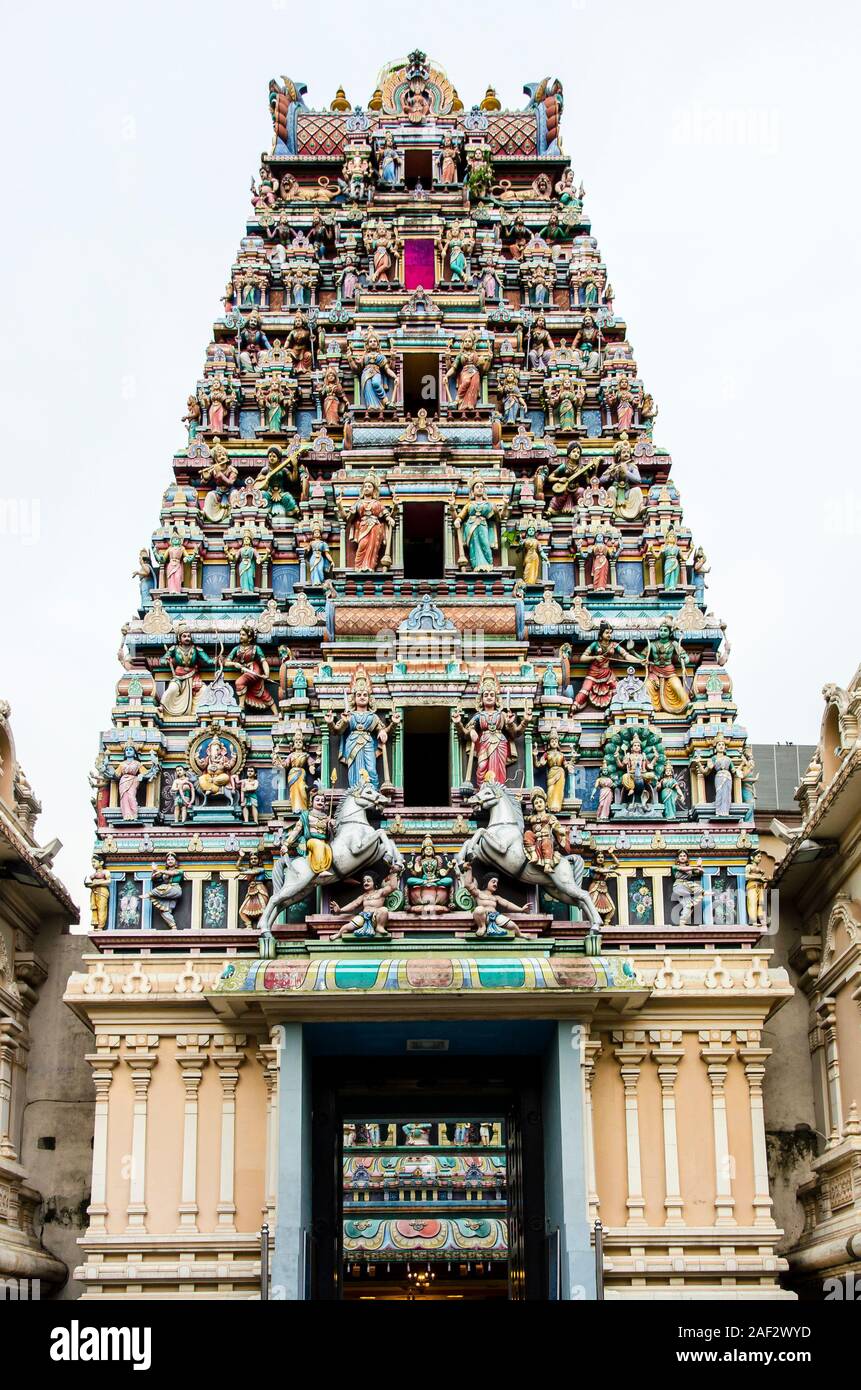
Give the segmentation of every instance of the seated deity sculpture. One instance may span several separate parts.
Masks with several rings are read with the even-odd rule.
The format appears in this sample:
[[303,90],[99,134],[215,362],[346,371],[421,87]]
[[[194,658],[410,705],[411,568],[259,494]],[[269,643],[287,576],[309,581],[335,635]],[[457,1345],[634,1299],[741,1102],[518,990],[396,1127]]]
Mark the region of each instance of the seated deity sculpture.
[[454,883],[447,858],[437,853],[431,835],[426,835],[422,842],[420,851],[413,859],[410,866],[411,872],[406,878],[407,904],[410,911],[426,914],[445,911],[450,906]]

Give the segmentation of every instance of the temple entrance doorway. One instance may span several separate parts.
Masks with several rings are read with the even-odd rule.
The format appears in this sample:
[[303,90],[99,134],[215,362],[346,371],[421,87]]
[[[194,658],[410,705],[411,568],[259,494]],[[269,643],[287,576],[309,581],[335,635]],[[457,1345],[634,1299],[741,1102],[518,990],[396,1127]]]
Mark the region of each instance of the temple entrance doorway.
[[451,798],[450,747],[451,735],[451,721],[448,707],[430,707],[406,708],[403,713],[403,778],[405,806],[449,806]]
[[312,1084],[312,1217],[309,1285],[312,1298],[381,1301],[545,1299],[547,1283],[540,1067],[536,1059],[521,1057],[452,1057],[439,1054],[447,1042],[437,1026],[416,1024],[405,1031],[432,1032],[432,1037],[404,1037],[402,1046],[413,1049],[408,1057],[315,1057]]
[[345,1119],[342,1137],[342,1298],[349,1300],[503,1299],[508,1297],[508,1226],[506,1120],[485,1111],[472,1118],[426,1119],[424,1109],[420,1118]]

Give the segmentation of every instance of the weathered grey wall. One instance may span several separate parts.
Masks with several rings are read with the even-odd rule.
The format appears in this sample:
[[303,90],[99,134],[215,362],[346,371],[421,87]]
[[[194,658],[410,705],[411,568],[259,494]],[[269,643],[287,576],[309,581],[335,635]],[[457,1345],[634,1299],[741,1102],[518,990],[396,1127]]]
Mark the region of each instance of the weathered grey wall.
[[773,947],[772,967],[786,967],[795,993],[768,1022],[763,1035],[764,1045],[774,1050],[765,1070],[764,1099],[770,1178],[775,1221],[785,1232],[779,1248],[783,1253],[799,1239],[803,1223],[802,1207],[795,1197],[798,1186],[809,1174],[808,1161],[818,1152],[811,1063],[808,1040],[808,999],[798,986],[798,975],[789,963],[789,954],[798,938],[798,928],[791,912],[781,904],[779,932],[762,943]]
[[[30,1018],[31,1046],[23,1120],[22,1159],[34,1187],[43,1195],[40,1211],[41,1237],[46,1248],[67,1265],[70,1275],[82,1257],[76,1242],[86,1228],[91,1176],[94,1096],[90,1067],[84,1055],[93,1049],[92,1034],[61,1000],[70,973],[78,969],[88,942],[86,936],[62,934],[53,925],[44,925],[39,932],[36,947],[50,969]],[[83,1291],[83,1285],[71,1278],[55,1296],[62,1299],[77,1299]],[[54,1141],[54,1148],[40,1146],[46,1139]]]

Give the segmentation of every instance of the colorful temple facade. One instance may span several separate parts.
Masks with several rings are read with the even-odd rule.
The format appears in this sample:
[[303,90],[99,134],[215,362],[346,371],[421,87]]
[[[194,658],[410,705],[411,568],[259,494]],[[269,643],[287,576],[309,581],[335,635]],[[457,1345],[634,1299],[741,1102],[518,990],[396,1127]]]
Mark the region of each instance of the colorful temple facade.
[[90,1297],[255,1297],[263,1219],[273,1230],[276,1297],[409,1296],[410,1278],[454,1298],[507,1289],[512,1298],[594,1298],[593,1222],[603,1222],[607,1297],[779,1298],[783,1257],[769,1189],[763,1104],[766,1021],[791,993],[786,970],[771,965],[763,860],[754,820],[756,769],[723,661],[724,633],[706,598],[707,559],[686,524],[669,454],[653,437],[657,408],[641,377],[559,129],[564,93],[555,78],[528,84],[525,110],[503,111],[493,92],[467,111],[439,66],[418,51],[384,69],[367,108],[311,109],[301,82],[270,83],[273,142],[253,186],[249,218],[185,417],[189,439],[177,453],[153,537],[139,555],[140,606],[125,628],[114,708],[91,779],[97,827],[90,893],[94,947],[66,999],[92,1029],[96,1112],[92,1196],[79,1273]]

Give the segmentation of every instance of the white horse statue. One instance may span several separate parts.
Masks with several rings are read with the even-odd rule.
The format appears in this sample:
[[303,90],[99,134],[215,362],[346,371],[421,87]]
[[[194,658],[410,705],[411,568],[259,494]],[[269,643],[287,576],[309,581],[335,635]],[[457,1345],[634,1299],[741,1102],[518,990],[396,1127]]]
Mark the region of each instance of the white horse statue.
[[391,869],[403,870],[404,862],[400,852],[386,832],[371,825],[366,817],[369,809],[380,809],[388,804],[388,799],[368,781],[363,785],[349,791],[341,801],[334,818],[334,832],[331,839],[332,865],[328,870],[315,875],[306,857],[300,856],[276,860],[277,874],[273,872],[273,892],[260,919],[260,933],[270,933],[282,910],[307,896],[312,887],[331,883],[356,876],[382,861]]
[[479,829],[463,845],[455,860],[455,868],[460,870],[476,858],[510,878],[525,884],[537,884],[553,897],[565,903],[578,906],[594,931],[601,932],[602,921],[590,895],[582,886],[585,864],[580,855],[570,854],[562,858],[550,873],[529,860],[524,845],[524,818],[518,799],[507,788],[496,782],[484,781],[468,804],[490,812],[488,826]]

